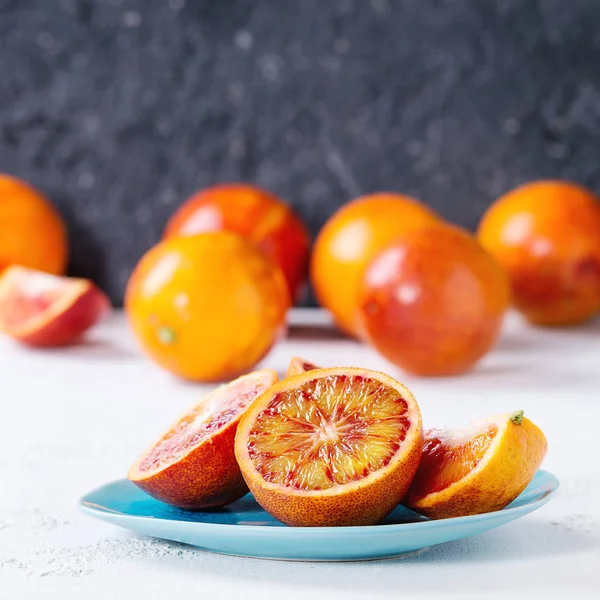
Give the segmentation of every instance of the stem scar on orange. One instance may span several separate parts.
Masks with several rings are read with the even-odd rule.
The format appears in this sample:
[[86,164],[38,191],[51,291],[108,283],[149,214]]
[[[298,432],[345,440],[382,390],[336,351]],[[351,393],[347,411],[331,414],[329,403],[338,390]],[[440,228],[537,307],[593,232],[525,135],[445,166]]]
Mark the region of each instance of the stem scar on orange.
[[241,419],[235,441],[236,458],[248,487],[260,505],[275,518],[290,526],[342,526],[375,524],[385,517],[402,499],[418,467],[423,441],[420,411],[414,397],[406,387],[383,373],[357,368],[331,368],[313,370],[286,378],[265,391],[252,405]]
[[277,196],[258,187],[247,184],[230,183],[217,185],[200,191],[187,200],[175,213],[168,222],[164,234],[164,239],[206,232],[224,230],[236,233],[254,242],[282,269],[287,282],[291,300],[296,299],[306,278],[310,243],[310,239],[307,229],[297,214]]
[[498,199],[486,212],[479,226],[478,235],[480,242],[505,268],[511,281],[515,306],[533,323],[543,325],[570,325],[589,319],[600,310],[600,200],[590,190],[567,181],[537,181],[520,186]]
[[50,201],[27,183],[11,176],[0,174],[0,272],[10,265],[19,265],[56,275],[63,275],[67,266],[68,246],[66,230],[63,220]]
[[377,193],[359,198],[340,208],[324,225],[315,241],[311,262],[311,280],[319,303],[331,312],[338,327],[350,336],[359,336],[356,322],[361,278],[365,268],[375,255],[401,234],[441,220],[432,210],[415,199],[395,193]]
[[141,260],[133,272],[126,290],[125,307],[131,326],[143,349],[162,367],[184,378],[201,381],[223,381],[247,371],[262,359],[285,330],[285,317],[290,302],[282,272],[252,243],[238,235],[226,231],[165,240],[150,250]]

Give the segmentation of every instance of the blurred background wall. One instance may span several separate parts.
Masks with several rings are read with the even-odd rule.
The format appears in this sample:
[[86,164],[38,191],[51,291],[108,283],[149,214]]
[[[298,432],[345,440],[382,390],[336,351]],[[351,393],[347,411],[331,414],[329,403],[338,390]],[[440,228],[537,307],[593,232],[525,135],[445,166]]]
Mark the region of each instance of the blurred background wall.
[[23,177],[47,193],[69,221],[72,249],[71,274],[93,277],[119,302],[129,273],[143,252],[158,240],[167,218],[195,189],[221,181],[242,180],[257,183],[281,195],[303,215],[314,234],[335,208],[362,193],[387,189],[413,194],[456,222],[473,229],[486,206],[500,193],[526,180],[542,177],[568,178],[600,190],[600,4],[593,0],[0,0],[0,171]]

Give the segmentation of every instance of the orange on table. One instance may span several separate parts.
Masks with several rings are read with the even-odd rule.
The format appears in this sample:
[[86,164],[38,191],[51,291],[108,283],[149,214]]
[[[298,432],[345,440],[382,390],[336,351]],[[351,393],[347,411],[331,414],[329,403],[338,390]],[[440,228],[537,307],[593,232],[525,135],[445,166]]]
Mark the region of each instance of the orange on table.
[[340,208],[326,223],[315,241],[311,262],[311,280],[319,303],[331,312],[339,328],[349,335],[357,336],[356,317],[360,284],[363,271],[372,258],[400,235],[436,221],[440,219],[433,211],[415,199],[396,193],[376,193],[359,198]]
[[225,230],[240,234],[256,244],[282,269],[288,284],[291,300],[296,299],[306,278],[307,273],[310,238],[307,229],[296,213],[277,196],[256,186],[238,183],[216,185],[197,192],[178,209],[168,222],[164,234],[164,238],[192,235],[205,232]]
[[431,430],[426,432],[422,458],[418,471],[404,500],[405,505],[433,519],[479,514],[502,509],[515,499],[531,481],[539,468],[547,452],[547,443],[543,432],[519,411],[486,419],[478,423],[474,423],[462,430]]
[[66,230],[63,220],[50,201],[26,182],[8,175],[0,174],[0,273],[8,266],[15,264],[57,275],[63,274],[66,269],[68,254],[68,246]]
[[422,375],[451,375],[466,371],[488,352],[497,340],[510,299],[509,282],[500,265],[478,243],[472,235],[457,227],[442,223],[437,223],[405,234],[375,257],[364,273],[360,295],[360,324],[366,338],[383,356],[406,371]]
[[478,237],[483,246],[504,266],[511,280],[515,306],[533,323],[544,325],[566,325],[581,322],[595,315],[600,309],[600,200],[589,190],[576,184],[564,181],[538,181],[520,186],[498,199],[486,212],[479,226]]
[[238,375],[252,368],[267,352],[284,331],[286,311],[290,307],[287,287],[281,271],[251,242],[231,232],[216,232],[165,240],[147,252],[135,268],[126,289],[125,308],[134,332],[143,348],[151,358],[164,368],[184,378],[202,381],[221,381]]
[[403,385],[383,373],[358,368],[332,368],[313,370],[284,379],[265,391],[251,406],[241,419],[235,441],[236,458],[248,487],[259,504],[274,517],[290,526],[342,526],[375,524],[391,512],[404,495],[418,467],[423,441],[420,411],[412,393]]

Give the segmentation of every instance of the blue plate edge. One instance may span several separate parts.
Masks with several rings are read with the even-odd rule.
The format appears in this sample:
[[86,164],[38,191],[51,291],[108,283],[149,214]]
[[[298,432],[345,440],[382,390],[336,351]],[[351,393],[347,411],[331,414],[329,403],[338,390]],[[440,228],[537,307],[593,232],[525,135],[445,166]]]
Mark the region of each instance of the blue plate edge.
[[[245,525],[241,527],[235,524],[225,523],[212,523],[187,521],[186,526],[201,529],[208,527],[218,530],[234,530],[238,533],[245,532],[249,534],[264,534],[274,537],[281,535],[287,536],[292,535],[299,536],[320,533],[349,535],[361,533],[370,534],[375,527],[379,534],[392,534],[400,530],[405,531],[413,529],[443,528],[456,526],[464,522],[471,522],[489,519],[505,520],[507,514],[517,519],[520,514],[531,513],[547,504],[556,494],[560,486],[560,482],[556,476],[548,471],[539,470],[537,474],[542,474],[549,479],[550,488],[541,497],[534,501],[523,505],[511,507],[510,505],[501,510],[480,514],[434,520],[425,520],[417,522],[384,524],[368,526],[325,527],[266,527],[262,525]],[[106,483],[88,492],[78,500],[78,507],[85,514],[93,518],[119,525],[119,521],[156,521],[155,517],[125,514],[117,512],[112,512],[104,508],[93,508],[86,505],[88,498],[104,487],[121,480],[116,480]],[[159,518],[162,523],[181,523],[179,519]]]

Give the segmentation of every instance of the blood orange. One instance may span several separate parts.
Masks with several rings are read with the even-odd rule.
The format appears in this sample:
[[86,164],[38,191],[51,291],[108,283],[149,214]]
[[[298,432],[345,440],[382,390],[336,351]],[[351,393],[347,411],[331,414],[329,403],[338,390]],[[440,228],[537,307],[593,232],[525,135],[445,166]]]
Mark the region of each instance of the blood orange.
[[222,385],[206,396],[189,410],[140,456],[131,468],[128,475],[130,480],[155,498],[169,504],[188,509],[198,509],[222,506],[236,500],[246,493],[247,489],[234,456],[234,439],[239,420],[244,412],[257,397],[277,381],[277,375],[274,371],[262,370],[245,375],[227,384]]
[[223,230],[237,233],[257,245],[282,271],[288,285],[291,301],[297,299],[306,278],[310,245],[310,236],[300,217],[280,197],[253,185],[238,183],[216,185],[199,191],[186,201],[170,219],[164,233],[164,238],[169,238]]
[[531,481],[546,455],[547,443],[544,435],[539,428],[523,416],[523,410],[493,417],[471,425],[465,429],[452,431],[434,429],[426,432],[422,461],[405,500],[406,505],[432,518],[444,518],[484,513],[502,509],[515,499]]
[[66,345],[75,341],[99,319],[110,307],[110,302],[103,292],[89,280],[56,276],[19,266],[12,266],[5,270],[0,280],[0,331],[27,345],[48,347]]
[[357,368],[331,368],[313,370],[282,380],[268,390],[254,403],[241,420],[236,437],[235,451],[242,473],[251,492],[264,509],[283,523],[294,526],[331,526],[364,525],[377,523],[397,505],[405,493],[417,469],[421,454],[423,440],[420,411],[412,394],[406,387],[383,373]]
[[290,362],[290,363],[286,372],[286,377],[303,373],[308,371],[313,370],[321,368],[309,362],[302,358],[298,357],[293,357]]

